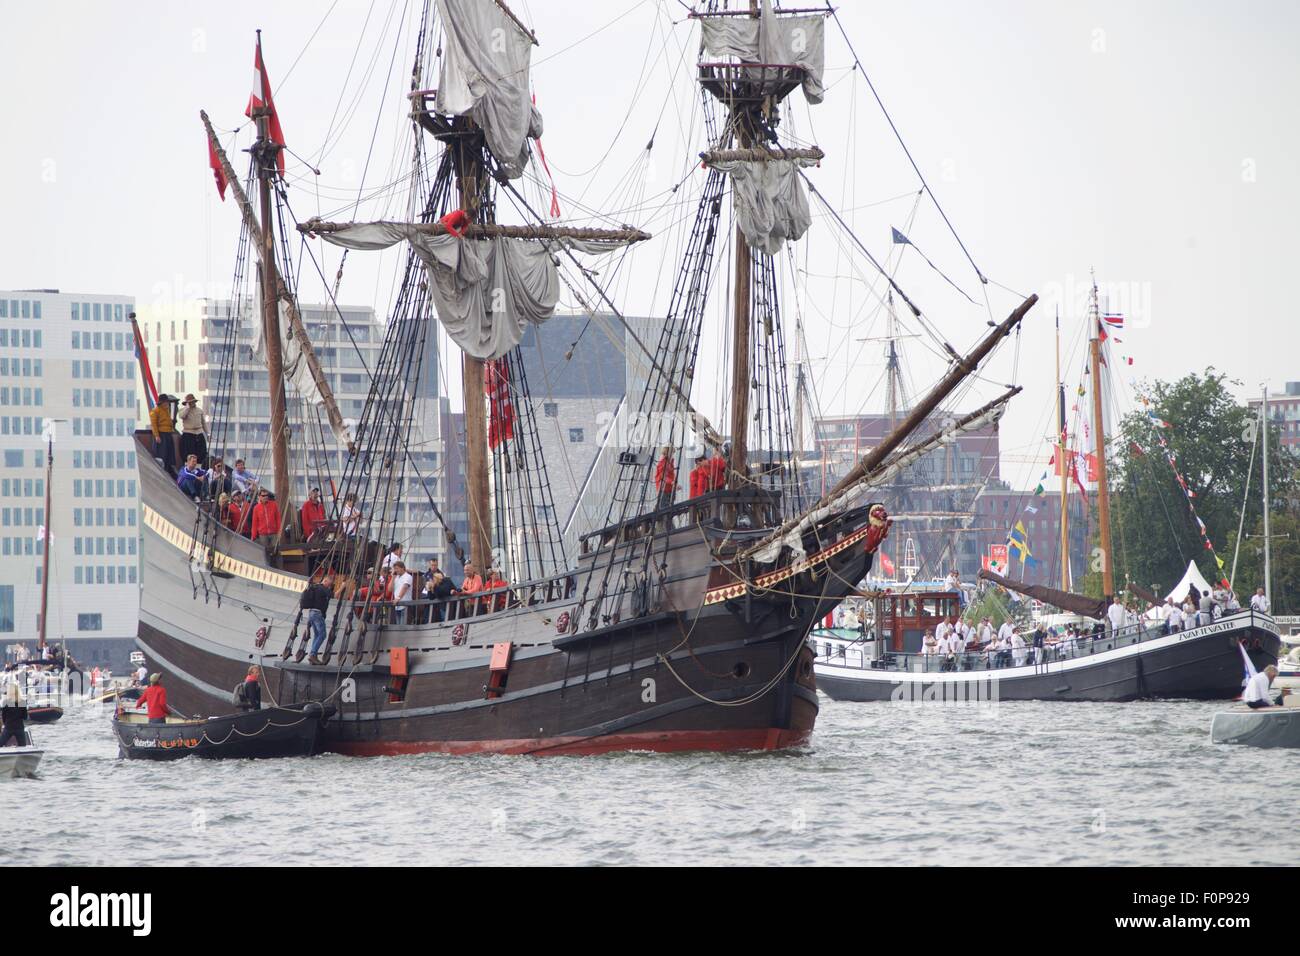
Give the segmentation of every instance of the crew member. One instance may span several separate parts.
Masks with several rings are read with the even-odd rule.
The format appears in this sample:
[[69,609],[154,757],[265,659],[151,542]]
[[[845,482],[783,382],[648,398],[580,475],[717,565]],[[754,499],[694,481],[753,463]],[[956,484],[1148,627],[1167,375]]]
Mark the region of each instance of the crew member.
[[279,534],[282,522],[279,505],[273,494],[266,489],[261,489],[258,493],[258,502],[252,507],[252,518],[251,531],[253,539],[264,541]]
[[658,496],[657,509],[662,509],[672,506],[676,485],[677,475],[671,446],[664,446],[661,457],[656,466],[654,478]]
[[689,494],[691,498],[698,497],[708,492],[710,481],[707,455],[701,454],[695,458],[695,463],[689,474]]
[[317,529],[325,523],[325,511],[319,487],[312,487],[307,499],[300,508],[300,523],[304,541],[309,540]]
[[28,717],[28,710],[23,701],[20,688],[16,682],[10,684],[5,688],[3,705],[0,709],[0,747],[12,745],[20,747],[26,745],[25,721]]
[[170,709],[167,703],[167,697],[165,689],[161,684],[161,673],[153,673],[148,677],[149,685],[140,696],[138,703],[146,705],[148,722],[152,724],[166,723],[166,717]]
[[1264,708],[1281,704],[1280,698],[1275,699],[1271,692],[1271,685],[1277,674],[1277,668],[1270,664],[1262,671],[1256,673],[1248,682],[1242,696],[1243,701],[1252,709]]
[[[309,662],[314,665],[321,663],[317,655],[326,637],[325,614],[332,596],[333,577],[327,572],[321,580],[310,583],[300,599],[300,608],[307,613],[307,626],[312,634]],[[304,653],[300,650],[295,658],[300,662]]]
[[208,423],[203,410],[198,406],[196,396],[188,393],[184,398],[179,416],[179,422],[181,426],[181,455],[182,459],[192,454],[196,456],[201,466],[207,467],[207,445]]
[[177,471],[178,450],[176,446],[176,439],[174,423],[171,412],[171,395],[160,394],[154,407],[149,413],[149,419],[154,441],[154,457],[161,459],[168,472],[174,476]]
[[235,704],[242,711],[253,711],[261,709],[260,675],[260,669],[256,664],[249,667],[248,672],[244,680],[235,691]]
[[726,489],[728,463],[727,459],[730,454],[731,448],[730,442],[725,442],[722,447],[707,464],[709,481],[707,490],[714,491]]

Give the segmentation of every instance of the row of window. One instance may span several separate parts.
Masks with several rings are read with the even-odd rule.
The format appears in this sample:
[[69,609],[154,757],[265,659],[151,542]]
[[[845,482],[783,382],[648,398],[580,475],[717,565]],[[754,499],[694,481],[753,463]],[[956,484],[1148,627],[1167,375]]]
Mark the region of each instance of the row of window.
[[[24,467],[24,462],[27,453],[20,449],[5,449],[3,453],[4,468],[19,468]],[[32,466],[39,468],[45,465],[44,457],[45,453],[40,449],[35,449],[32,454]],[[8,419],[0,418],[0,423]]]
[[7,527],[25,526],[38,527],[44,525],[44,507],[6,507],[0,509],[0,526]]
[[0,347],[27,348],[42,348],[42,330],[0,328]]
[[[0,538],[0,555],[7,556],[42,556],[44,541],[38,541],[34,536],[20,537],[6,537]],[[41,584],[39,568],[37,584]]]
[[77,565],[74,572],[74,583],[91,585],[116,584],[137,584],[137,569],[135,565],[89,565],[83,566]]
[[119,470],[135,467],[135,452],[95,450],[73,450],[73,468],[91,468],[102,469],[115,467]]
[[41,319],[42,302],[35,300],[12,300],[0,299],[0,318],[24,318]]
[[76,360],[72,362],[72,378],[99,379],[103,378],[129,380],[134,379],[134,370],[133,363],[125,361]]
[[134,480],[120,479],[91,479],[74,479],[74,497],[93,497],[98,499],[118,497],[134,499],[136,495],[136,484]]
[[136,404],[134,391],[117,389],[73,389],[72,394],[74,407],[134,408]]
[[78,527],[134,527],[136,523],[136,510],[123,508],[73,508],[73,524]]
[[39,358],[34,359],[28,358],[21,359],[16,358],[0,357],[0,378],[19,377],[17,376],[43,378],[43,361]]
[[75,537],[74,542],[74,553],[78,555],[135,555],[137,551],[137,539],[133,537]]
[[[33,497],[42,498],[44,494],[44,478],[32,478],[18,479],[2,478],[0,482],[0,499],[6,500],[16,497]],[[22,453],[20,449],[17,453],[21,467]]]
[[44,419],[43,417],[22,416],[0,416],[0,434],[7,435],[30,435],[41,436]]
[[17,387],[0,386],[0,407],[21,406],[43,406],[43,388]]
[[74,302],[71,307],[73,321],[125,321],[127,316],[123,304],[99,303],[80,303]]
[[122,351],[135,349],[130,335],[122,333],[81,332],[75,329],[72,333],[72,348],[77,349],[91,349],[98,350],[102,349]]
[[89,437],[99,437],[130,436],[134,434],[134,423],[131,419],[99,418],[73,418],[73,435]]

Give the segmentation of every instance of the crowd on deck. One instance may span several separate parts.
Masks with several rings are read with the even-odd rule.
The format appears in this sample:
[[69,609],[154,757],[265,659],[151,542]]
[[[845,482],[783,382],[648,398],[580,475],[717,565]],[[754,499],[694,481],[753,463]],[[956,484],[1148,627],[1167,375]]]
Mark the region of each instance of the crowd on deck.
[[[414,624],[437,623],[465,618],[518,605],[520,601],[499,569],[480,570],[472,561],[465,562],[463,579],[458,583],[442,570],[436,558],[430,558],[423,572],[406,564],[401,542],[394,542],[377,565],[368,569],[359,580],[324,569],[312,577],[300,600],[305,625],[311,636],[309,663],[320,664],[319,653],[326,639],[326,616],[332,599],[351,605],[351,612],[357,619],[388,624]],[[308,652],[304,649],[297,652],[299,661]]]

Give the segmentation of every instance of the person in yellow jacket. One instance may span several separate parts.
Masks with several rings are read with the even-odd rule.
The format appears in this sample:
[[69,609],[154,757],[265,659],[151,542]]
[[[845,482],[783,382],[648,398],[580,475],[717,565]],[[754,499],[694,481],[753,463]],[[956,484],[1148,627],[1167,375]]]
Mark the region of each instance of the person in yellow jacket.
[[169,473],[175,475],[178,450],[178,443],[171,408],[172,399],[170,395],[159,394],[155,407],[149,413],[150,425],[154,440],[154,456],[162,460]]

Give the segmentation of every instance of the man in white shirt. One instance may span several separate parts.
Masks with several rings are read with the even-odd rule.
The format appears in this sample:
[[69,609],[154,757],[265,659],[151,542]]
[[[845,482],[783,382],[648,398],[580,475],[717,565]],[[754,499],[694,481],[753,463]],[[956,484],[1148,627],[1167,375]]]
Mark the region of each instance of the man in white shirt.
[[1270,604],[1263,587],[1260,587],[1251,598],[1250,603],[1251,610],[1266,614],[1270,613]]
[[1116,634],[1123,626],[1125,615],[1124,607],[1116,600],[1113,600],[1107,609],[1107,616],[1109,624],[1109,629],[1112,635]]
[[1185,623],[1182,608],[1171,601],[1167,601],[1168,607],[1166,613],[1166,621],[1168,633],[1173,633],[1180,632],[1183,628]]
[[1273,665],[1268,665],[1264,670],[1257,673],[1249,680],[1243,693],[1242,699],[1251,709],[1255,709],[1280,705],[1280,699],[1275,700],[1270,689],[1271,685],[1277,674],[1277,668]]
[[404,605],[414,600],[414,576],[409,573],[401,559],[392,563],[393,581],[392,585],[394,606],[393,615],[393,623],[404,623],[407,609]]
[[991,624],[991,620],[986,617],[981,623],[978,638],[980,643],[986,645],[992,641],[994,633]]
[[1011,648],[1014,665],[1018,667],[1025,664],[1028,653],[1028,645],[1022,636],[1018,633],[1013,633],[1011,640]]
[[944,642],[953,629],[953,624],[942,619],[935,629],[935,636],[937,641]]

